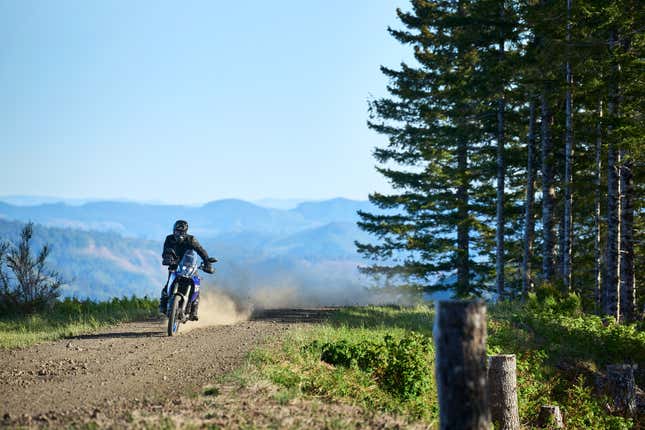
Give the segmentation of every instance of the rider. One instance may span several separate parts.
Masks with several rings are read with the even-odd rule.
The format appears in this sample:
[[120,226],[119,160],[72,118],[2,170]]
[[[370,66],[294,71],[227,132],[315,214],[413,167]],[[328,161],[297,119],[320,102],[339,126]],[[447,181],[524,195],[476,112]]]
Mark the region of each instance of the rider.
[[[188,230],[188,223],[184,220],[178,220],[174,223],[173,230],[173,234],[167,236],[164,243],[162,257],[162,264],[168,267],[169,271],[175,270],[180,259],[187,250],[194,250],[201,258],[203,262],[203,270],[208,273],[213,273],[213,269],[206,251],[199,243],[194,236],[187,234]],[[160,313],[166,313],[168,297],[167,289],[168,283],[162,288],[159,309]],[[197,311],[199,302],[195,302],[189,319],[194,320],[198,319]]]

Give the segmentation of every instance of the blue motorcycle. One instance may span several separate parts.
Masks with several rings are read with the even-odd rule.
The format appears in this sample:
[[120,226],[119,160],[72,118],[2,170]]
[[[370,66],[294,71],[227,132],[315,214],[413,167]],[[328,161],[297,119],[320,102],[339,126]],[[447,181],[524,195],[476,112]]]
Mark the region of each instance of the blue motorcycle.
[[[200,285],[201,279],[198,275],[198,270],[204,270],[203,264],[198,264],[198,256],[194,250],[186,251],[175,270],[171,271],[168,282],[167,290],[168,294],[168,301],[166,314],[168,317],[168,326],[167,330],[168,336],[173,336],[177,334],[179,329],[180,324],[188,322],[192,310],[198,306]],[[209,258],[209,263],[214,263],[218,260],[214,258]]]

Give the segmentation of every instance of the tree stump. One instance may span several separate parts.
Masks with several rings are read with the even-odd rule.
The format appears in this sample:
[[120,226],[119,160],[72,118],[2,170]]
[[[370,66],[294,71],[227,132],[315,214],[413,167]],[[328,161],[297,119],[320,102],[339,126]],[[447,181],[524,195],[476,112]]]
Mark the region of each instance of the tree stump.
[[496,355],[489,357],[488,376],[488,395],[492,421],[496,429],[503,430],[520,430],[518,407],[516,369],[516,359],[515,355]]
[[438,390],[440,429],[447,430],[457,429],[464,430],[487,430],[491,428],[486,382],[487,377],[486,370],[486,305],[481,301],[439,301],[437,307],[434,330],[434,339],[436,350],[436,375]]
[[634,374],[634,366],[627,364],[607,365],[607,374],[606,387],[607,393],[613,401],[613,411],[621,413],[631,416],[635,414],[637,406],[636,397],[636,388]]
[[538,427],[542,428],[553,429],[563,429],[564,425],[562,417],[559,406],[549,405],[542,405],[538,419]]

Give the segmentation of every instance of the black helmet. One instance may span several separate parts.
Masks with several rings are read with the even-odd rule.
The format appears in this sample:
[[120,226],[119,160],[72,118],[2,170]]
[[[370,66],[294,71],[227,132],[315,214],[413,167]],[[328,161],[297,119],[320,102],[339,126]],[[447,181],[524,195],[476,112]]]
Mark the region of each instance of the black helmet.
[[176,239],[181,240],[185,240],[188,229],[188,225],[187,221],[183,220],[177,220],[174,224],[173,229],[173,233]]

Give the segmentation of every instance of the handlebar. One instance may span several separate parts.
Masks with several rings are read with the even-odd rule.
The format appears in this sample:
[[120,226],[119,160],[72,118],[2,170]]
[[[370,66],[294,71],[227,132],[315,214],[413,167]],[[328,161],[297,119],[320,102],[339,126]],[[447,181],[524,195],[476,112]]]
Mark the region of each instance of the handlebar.
[[208,259],[210,270],[205,270],[205,266],[203,261],[198,268],[203,271],[207,273],[212,274],[215,272],[215,269],[210,266],[210,263],[214,263],[218,261],[216,258],[212,258],[212,257]]

